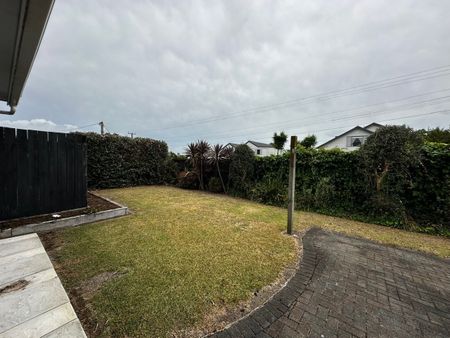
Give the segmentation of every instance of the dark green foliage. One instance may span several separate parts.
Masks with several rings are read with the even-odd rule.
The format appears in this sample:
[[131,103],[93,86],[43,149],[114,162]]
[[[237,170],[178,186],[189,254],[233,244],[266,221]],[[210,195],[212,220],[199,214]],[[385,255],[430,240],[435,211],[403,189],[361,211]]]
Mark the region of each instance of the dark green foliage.
[[223,189],[221,181],[218,177],[211,177],[208,183],[208,189],[210,192],[217,193],[224,192]]
[[203,140],[199,140],[195,143],[189,143],[186,149],[185,153],[191,164],[193,169],[197,175],[199,182],[200,191],[205,189],[205,169],[207,157],[209,153],[211,148],[208,142]]
[[174,162],[175,167],[176,165],[177,173],[183,171],[187,171],[187,167],[188,161],[187,157],[185,155],[177,154],[170,152],[169,155],[169,160]]
[[429,231],[446,232],[450,235],[450,145],[439,143],[426,143],[422,149],[422,153],[421,157],[422,165],[412,168],[412,175],[413,179],[411,188],[406,191],[404,196],[405,206],[414,220],[420,224],[426,226]]
[[191,189],[196,190],[194,189],[199,189],[199,182],[198,177],[196,173],[192,171],[188,172],[183,172],[178,178],[177,186],[184,189]]
[[279,135],[276,133],[274,133],[273,138],[273,146],[277,149],[277,153],[278,153],[283,149],[285,144],[287,140],[287,135],[282,131]]
[[[226,147],[217,143],[211,150],[208,159],[208,163],[214,167],[215,167],[222,189],[221,190],[226,193],[227,192],[225,184],[222,173],[221,164],[229,160],[234,150],[230,147]],[[210,184],[211,186],[211,181]]]
[[[348,152],[337,150],[321,150],[309,149],[299,146],[297,150],[296,205],[298,209],[318,211],[327,214],[350,217],[356,219],[397,227],[450,235],[450,146],[441,144],[425,144],[420,151],[421,162],[408,168],[408,184],[398,184],[399,175],[398,171],[388,171],[384,184],[387,188],[378,193],[370,180],[367,180],[363,157],[360,151]],[[285,206],[285,201],[280,196],[282,182],[286,188],[288,180],[288,154],[276,157],[256,158],[255,183],[248,197],[267,204]]]
[[165,142],[142,138],[136,138],[132,139],[114,134],[101,135],[94,133],[85,134],[87,138],[88,180],[88,187],[93,188],[110,188],[141,185],[161,184],[165,182],[173,180],[173,177],[168,177],[168,174],[176,172],[173,170],[168,170],[168,148]]
[[441,128],[437,127],[437,128],[425,130],[423,129],[418,132],[422,134],[422,135],[425,141],[430,142],[443,143],[450,144],[450,128],[448,129]]
[[366,143],[361,147],[360,152],[363,162],[363,167],[367,176],[370,180],[377,192],[383,191],[384,195],[397,197],[396,192],[400,190],[400,186],[409,183],[411,178],[409,170],[413,166],[417,166],[420,162],[421,149],[423,145],[423,139],[420,134],[405,126],[387,126],[379,129],[367,139]]
[[235,149],[234,153],[231,155],[229,171],[229,186],[232,193],[239,196],[247,196],[253,184],[254,180],[254,172],[255,156],[253,151],[246,145],[238,145]]
[[315,135],[307,135],[300,143],[300,145],[306,148],[314,148],[317,143],[317,139]]
[[261,181],[255,184],[254,188],[250,192],[250,198],[255,201],[266,204],[271,205],[279,206],[283,206],[287,205],[287,187],[286,182],[279,178],[267,176]]

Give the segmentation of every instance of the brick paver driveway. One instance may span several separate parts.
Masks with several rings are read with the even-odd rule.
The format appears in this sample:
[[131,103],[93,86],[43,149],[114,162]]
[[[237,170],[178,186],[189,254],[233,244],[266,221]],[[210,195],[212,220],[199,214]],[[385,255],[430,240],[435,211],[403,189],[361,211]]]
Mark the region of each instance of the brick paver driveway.
[[359,337],[450,337],[450,262],[415,252],[388,247],[364,240],[344,236],[313,228],[303,238],[304,253],[300,269],[287,285],[265,305],[223,331],[216,333],[213,337]]

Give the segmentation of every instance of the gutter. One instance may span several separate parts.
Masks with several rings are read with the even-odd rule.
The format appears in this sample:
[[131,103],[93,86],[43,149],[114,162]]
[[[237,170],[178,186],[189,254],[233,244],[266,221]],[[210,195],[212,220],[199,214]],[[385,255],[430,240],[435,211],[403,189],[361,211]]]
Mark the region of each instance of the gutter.
[[10,110],[8,111],[4,111],[0,110],[0,114],[10,115],[14,115],[16,111],[16,107],[15,105],[11,105]]

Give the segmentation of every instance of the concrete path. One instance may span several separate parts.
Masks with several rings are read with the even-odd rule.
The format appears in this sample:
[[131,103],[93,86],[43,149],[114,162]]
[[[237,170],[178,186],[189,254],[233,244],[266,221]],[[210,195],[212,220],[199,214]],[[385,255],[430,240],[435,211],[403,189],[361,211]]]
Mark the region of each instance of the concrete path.
[[437,258],[415,252],[388,247],[368,241],[331,233],[318,229],[312,229],[303,238],[304,253],[299,271],[279,293],[263,306],[225,330],[211,336],[218,338],[243,337],[431,337],[450,337],[450,261]]
[[37,235],[33,234],[0,240],[0,338],[35,337],[65,337],[82,338],[86,336],[74,311],[67,295]]

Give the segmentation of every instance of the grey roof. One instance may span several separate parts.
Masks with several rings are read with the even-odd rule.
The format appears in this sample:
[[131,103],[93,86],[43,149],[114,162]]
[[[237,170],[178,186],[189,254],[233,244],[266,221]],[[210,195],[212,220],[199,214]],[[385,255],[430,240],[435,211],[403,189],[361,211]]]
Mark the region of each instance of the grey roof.
[[384,126],[378,123],[374,122],[373,123],[369,123],[371,124],[365,126],[364,128],[368,128],[372,126],[375,126],[381,128],[379,127],[383,127]]
[[236,147],[241,144],[237,143],[229,143],[225,146],[229,146],[228,145],[235,148]]
[[366,128],[366,127],[357,126],[353,128],[337,136],[336,136],[328,141],[318,146],[317,148],[320,148],[343,136],[344,136],[349,133],[355,130],[359,129],[364,131],[370,134],[374,133],[373,132],[367,129]]
[[250,140],[246,143],[251,143],[257,147],[262,148],[274,148],[273,144],[269,144],[253,141]]
[[17,105],[25,84],[41,41],[53,4],[55,0],[6,0],[0,2],[0,100],[5,101],[12,107]]

